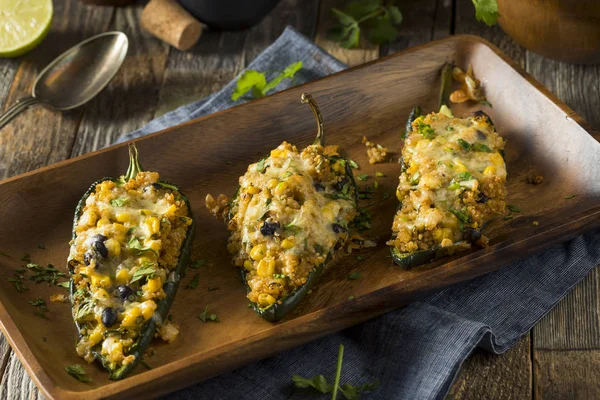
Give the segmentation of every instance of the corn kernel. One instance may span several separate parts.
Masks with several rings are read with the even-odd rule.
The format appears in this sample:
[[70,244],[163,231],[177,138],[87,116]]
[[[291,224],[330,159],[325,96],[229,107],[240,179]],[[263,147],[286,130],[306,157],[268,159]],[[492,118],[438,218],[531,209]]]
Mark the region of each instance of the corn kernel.
[[96,225],[98,219],[98,215],[95,212],[91,211],[87,213],[88,215],[87,225],[89,226],[93,226]]
[[436,242],[441,242],[441,241],[443,238],[443,230],[440,228],[436,228],[432,233],[434,238]]
[[262,277],[269,277],[273,275],[275,271],[275,260],[272,259],[268,260],[263,258],[259,262],[257,268],[257,274]]
[[142,310],[137,306],[131,308],[122,314],[123,315],[123,319],[121,323],[121,326],[127,327],[136,325],[136,321],[138,317],[142,315]]
[[397,188],[396,195],[397,199],[400,201],[404,200],[403,199],[403,193],[399,190]]
[[500,153],[493,153],[490,157],[490,161],[497,166],[499,166],[504,164],[504,160]]
[[92,285],[100,287],[109,287],[111,283],[111,279],[110,276],[102,274],[94,273],[92,274],[91,275],[91,281]]
[[252,248],[250,252],[250,256],[252,259],[257,261],[262,259],[265,255],[267,250],[265,244],[258,244]]
[[282,150],[278,148],[271,151],[270,156],[275,158],[278,157],[285,157],[288,155],[288,151],[286,150]]
[[161,240],[149,240],[151,241],[146,241],[146,245],[151,249],[157,252],[158,252],[161,250],[162,244]]
[[119,222],[127,222],[131,220],[131,215],[127,212],[120,212],[116,214],[116,220]]
[[417,172],[419,166],[417,163],[413,162],[411,162],[409,168],[407,169],[407,173],[411,175],[412,175]]
[[285,182],[280,182],[273,190],[273,194],[276,195],[281,195],[285,194],[285,192],[288,186]]
[[466,166],[458,160],[455,160],[454,163],[454,171],[458,172],[459,173],[466,172],[467,170]]
[[147,320],[152,317],[153,314],[157,306],[155,302],[151,300],[149,300],[144,302],[140,305],[142,316],[143,316],[145,320]]
[[267,185],[268,189],[272,190],[273,189],[279,184],[279,181],[276,179],[272,179],[268,181]]
[[95,329],[92,334],[89,335],[89,339],[88,337],[90,347],[92,347],[99,343],[103,338],[103,334],[100,329]]
[[251,185],[247,187],[247,192],[250,194],[256,194],[260,193],[261,189]]
[[169,206],[169,207],[165,213],[165,215],[169,216],[170,215],[174,215],[177,209],[177,207],[173,204]]
[[484,169],[483,174],[489,176],[493,176],[496,172],[496,167],[494,166],[489,166]]
[[102,219],[98,220],[97,225],[99,227],[109,224],[111,222],[106,218],[100,218]]
[[258,302],[261,307],[267,307],[273,305],[276,301],[276,299],[272,296],[268,294],[259,294],[258,297]]
[[294,243],[293,239],[289,238],[285,239],[281,242],[281,247],[284,249],[290,249],[294,247]]
[[147,236],[150,236],[160,231],[160,221],[155,217],[148,217],[144,223],[147,232]]
[[334,213],[332,209],[328,207],[324,207],[322,210],[322,214],[325,219],[330,222],[332,222],[333,221],[335,217]]
[[253,266],[253,262],[249,260],[245,260],[243,264],[244,268],[249,271],[251,270]]
[[121,248],[120,243],[116,240],[112,238],[106,240],[105,245],[111,257],[119,257],[121,254]]
[[154,277],[156,278],[148,279],[147,283],[143,286],[143,290],[148,292],[153,293],[159,290],[162,286],[162,281],[160,277]]
[[116,281],[121,284],[125,284],[128,283],[129,279],[129,272],[128,270],[123,268],[118,271],[116,275]]
[[147,216],[148,216],[152,215],[152,211],[147,209],[142,209],[139,211],[140,215]]

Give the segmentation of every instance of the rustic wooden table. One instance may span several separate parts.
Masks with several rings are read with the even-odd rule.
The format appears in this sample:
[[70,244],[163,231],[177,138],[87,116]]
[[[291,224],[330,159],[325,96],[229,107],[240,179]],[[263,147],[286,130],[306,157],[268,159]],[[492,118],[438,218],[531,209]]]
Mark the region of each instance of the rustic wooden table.
[[[139,29],[139,18],[143,5],[120,8],[87,6],[77,0],[55,0],[54,22],[48,37],[38,49],[21,59],[0,61],[0,106],[4,109],[29,91],[35,75],[53,58],[77,42],[100,32],[119,29],[130,37],[129,54],[121,70],[109,87],[87,106],[62,115],[39,108],[30,110],[0,131],[0,180],[110,145],[119,135],[142,126],[152,119],[179,106],[201,98],[221,88],[258,54],[278,37],[286,25],[290,25],[314,40],[333,55],[350,65],[357,65],[400,50],[453,34],[465,33],[481,35],[499,47],[585,119],[596,129],[600,129],[600,66],[577,66],[547,60],[520,47],[497,27],[490,28],[476,21],[471,0],[407,0],[400,2],[404,18],[398,39],[393,44],[356,50],[344,50],[324,37],[332,21],[330,9],[344,4],[345,0],[285,0],[258,26],[246,32],[206,32],[192,52],[184,53],[168,47]],[[477,351],[465,363],[448,397],[453,399],[600,398],[600,272],[597,268],[565,298],[512,349],[500,357]],[[3,337],[0,337],[0,397],[13,399],[42,397]]]

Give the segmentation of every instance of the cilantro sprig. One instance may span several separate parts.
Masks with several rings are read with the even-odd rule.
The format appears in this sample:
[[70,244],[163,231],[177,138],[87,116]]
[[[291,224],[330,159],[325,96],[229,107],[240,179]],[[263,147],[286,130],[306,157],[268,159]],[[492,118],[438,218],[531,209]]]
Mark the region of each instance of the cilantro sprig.
[[499,16],[498,9],[498,5],[497,0],[472,0],[474,6],[476,11],[476,19],[479,21],[491,26],[495,25]]
[[328,39],[339,42],[341,47],[350,49],[358,47],[360,42],[361,31],[364,31],[366,37],[372,44],[382,44],[391,42],[395,40],[398,34],[397,29],[393,26],[401,24],[403,18],[399,8],[393,5],[393,1],[384,3],[384,0],[360,0],[350,2],[341,10],[333,8],[332,12],[339,21],[339,24],[332,27],[328,32]]
[[73,364],[75,365],[70,365],[66,367],[65,366],[65,371],[76,379],[82,382],[91,382],[92,380],[86,374],[84,369],[78,364]]
[[293,79],[295,75],[303,66],[302,61],[298,61],[287,66],[283,71],[279,71],[271,80],[267,82],[266,72],[261,72],[254,70],[246,70],[240,77],[237,82],[237,85],[232,94],[231,100],[235,101],[250,92],[253,98],[260,98],[265,96],[270,91],[274,89],[285,79]]
[[357,400],[363,392],[370,391],[375,391],[379,386],[380,383],[378,379],[372,383],[366,383],[362,385],[356,385],[346,384],[340,385],[342,365],[343,363],[344,345],[340,344],[337,361],[336,373],[333,384],[329,384],[323,375],[319,375],[312,378],[305,378],[298,375],[292,375],[292,380],[297,388],[312,388],[323,394],[332,393],[332,400],[337,399],[338,390],[347,400]]

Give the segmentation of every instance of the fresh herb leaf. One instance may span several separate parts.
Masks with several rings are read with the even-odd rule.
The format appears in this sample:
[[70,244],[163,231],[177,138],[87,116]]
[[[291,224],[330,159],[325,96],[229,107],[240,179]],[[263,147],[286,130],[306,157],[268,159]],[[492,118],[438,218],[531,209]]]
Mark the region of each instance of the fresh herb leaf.
[[143,246],[139,238],[132,236],[128,244],[129,248],[131,249],[138,250],[138,254],[146,251],[151,251],[155,252],[152,248]]
[[83,318],[87,315],[92,313],[95,305],[95,300],[93,299],[88,298],[84,298],[83,301],[78,304],[77,310],[74,318],[75,320],[79,320]]
[[284,279],[288,276],[284,274],[280,274],[274,273],[273,276],[273,278],[278,279]]
[[471,150],[471,147],[472,145],[466,141],[462,139],[458,139],[457,141],[458,143],[464,150],[469,151]]
[[121,207],[125,205],[129,200],[128,198],[116,198],[118,199],[114,199],[110,200],[110,205],[114,207]]
[[448,210],[457,217],[459,221],[459,227],[462,232],[464,229],[465,224],[469,224],[471,221],[471,216],[466,213],[462,211],[451,208]]
[[513,219],[513,215],[511,214],[509,214],[502,219],[506,220],[510,220]]
[[417,185],[418,184],[421,177],[420,173],[418,172],[417,171],[410,179],[409,184],[413,186]]
[[360,278],[361,274],[360,272],[356,271],[354,272],[353,272],[348,275],[348,279],[351,280],[355,280],[359,278]]
[[29,254],[28,253],[24,253],[26,254],[23,254],[20,258],[21,261],[28,262],[28,263],[31,262],[31,259]]
[[354,161],[352,159],[348,159],[347,161],[351,168],[356,169],[360,169],[359,165]]
[[346,399],[351,400],[357,400],[360,398],[360,394],[367,391],[374,391],[380,386],[380,382],[381,381],[377,380],[372,383],[366,383],[362,385],[354,386],[349,384],[345,384],[340,387],[340,390]]
[[208,322],[219,322],[218,316],[216,314],[212,313],[208,313],[209,306],[207,305],[202,313],[198,315],[198,317],[201,321],[205,323]]
[[91,382],[92,380],[86,374],[83,368],[78,364],[73,364],[75,365],[70,365],[66,367],[65,366],[65,371],[70,375],[82,382]]
[[200,273],[196,273],[193,278],[190,282],[186,287],[186,288],[191,289],[196,289],[198,285],[200,277]]
[[46,246],[45,245],[40,243],[39,245],[38,243],[38,248],[44,250],[46,249]]
[[304,378],[298,375],[292,375],[292,380],[295,386],[299,388],[307,388],[311,387],[324,394],[331,393],[333,386],[327,383],[326,379],[323,375],[319,375],[312,378],[313,379]]
[[156,272],[155,268],[157,267],[157,263],[153,262],[147,262],[137,269],[134,273],[130,283],[133,283],[145,277],[150,277]]
[[350,301],[355,299],[355,296],[349,296],[348,299]]
[[70,282],[68,281],[64,281],[66,282],[61,282],[56,285],[57,286],[65,288],[67,288],[67,290],[70,286]]
[[518,207],[514,205],[509,204],[507,207],[510,211],[516,213],[520,213],[521,211],[522,210]]
[[424,123],[422,119],[418,119],[416,124],[417,132],[427,139],[433,139],[435,136],[435,131],[431,126],[431,125]]
[[209,286],[208,291],[215,291],[221,289],[218,287],[210,287]]
[[491,108],[493,108],[492,104],[486,99],[483,99],[482,101],[481,99],[479,103],[487,106]]
[[256,171],[260,173],[264,173],[266,170],[266,158],[262,158],[257,164],[256,167]]
[[459,181],[465,181],[470,180],[472,179],[472,175],[470,172],[466,171],[467,172],[458,173],[456,176],[456,180]]
[[564,198],[568,200],[573,198],[577,196],[577,194],[573,194],[571,195],[567,196]]
[[11,282],[17,291],[22,293],[23,292],[28,291],[28,288],[23,285],[23,276],[21,275],[15,275],[15,277],[9,277],[7,281]]
[[38,315],[45,318],[45,315],[48,311],[45,300],[40,297],[37,297],[36,299],[32,301],[28,301],[29,304],[37,308],[36,315]]
[[189,264],[189,267],[193,269],[198,269],[205,266],[206,262],[206,260],[202,259],[198,259]]
[[249,92],[251,92],[253,97],[258,98],[264,97],[268,92],[274,89],[285,79],[292,79],[295,75],[303,66],[302,60],[289,65],[282,71],[281,71],[268,82],[264,73],[253,70],[246,70],[239,78],[231,98],[234,102]]
[[145,360],[143,360],[143,359],[139,361],[140,364],[146,368],[146,369],[150,370],[154,369],[149,365],[147,364]]
[[492,153],[493,151],[487,145],[480,143],[476,143],[472,145],[472,150],[476,152],[483,152]]
[[380,172],[376,172],[375,176],[379,178],[384,177],[385,177],[384,173]]
[[333,8],[332,12],[339,22],[339,24],[334,26],[328,31],[327,36],[330,40],[338,42],[342,48],[355,48],[359,46],[360,41],[361,31],[365,30],[365,35],[369,41],[374,44],[378,44],[389,43],[396,39],[398,32],[394,25],[399,25],[402,21],[402,14],[398,8],[392,4],[385,4],[380,0],[360,0],[347,3],[343,10]]
[[481,22],[483,22],[489,26],[495,25],[499,16],[498,9],[498,5],[497,0],[472,0],[475,7],[476,13],[476,19]]
[[357,180],[362,181],[367,181],[369,177],[369,175],[367,174],[360,174],[356,176]]

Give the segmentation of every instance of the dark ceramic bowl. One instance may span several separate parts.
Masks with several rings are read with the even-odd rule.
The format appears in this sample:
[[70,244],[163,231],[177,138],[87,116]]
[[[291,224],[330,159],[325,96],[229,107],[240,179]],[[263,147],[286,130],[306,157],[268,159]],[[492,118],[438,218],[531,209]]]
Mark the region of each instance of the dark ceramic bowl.
[[236,30],[249,28],[262,20],[281,0],[178,0],[182,6],[199,20],[214,29]]

